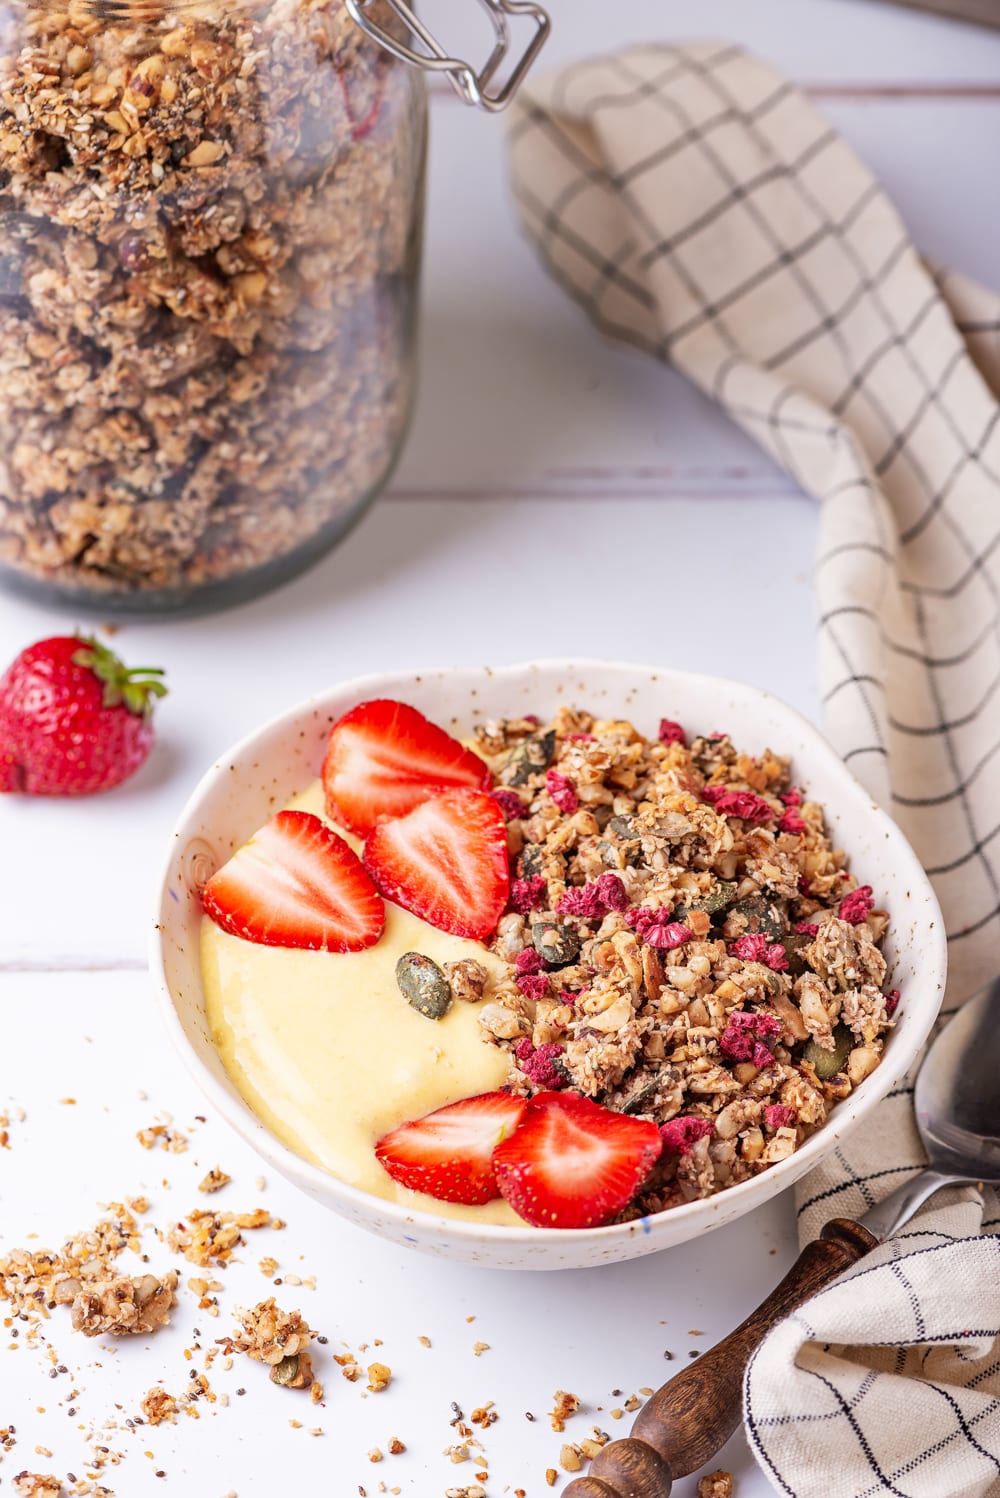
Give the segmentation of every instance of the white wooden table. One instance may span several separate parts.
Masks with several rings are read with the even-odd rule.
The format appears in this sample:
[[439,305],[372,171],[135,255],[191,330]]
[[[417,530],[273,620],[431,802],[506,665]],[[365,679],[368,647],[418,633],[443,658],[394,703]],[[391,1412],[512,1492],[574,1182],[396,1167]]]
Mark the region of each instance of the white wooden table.
[[[791,1202],[784,1199],[693,1245],[613,1269],[534,1276],[456,1268],[395,1249],[347,1227],[275,1179],[259,1194],[255,1158],[205,1107],[160,1033],[143,966],[154,879],[169,827],[198,775],[229,742],[326,682],[387,666],[513,661],[569,652],[661,662],[750,679],[818,718],[811,620],[814,507],[741,435],[673,373],[605,344],[543,273],[514,228],[505,193],[500,127],[440,94],[434,97],[421,391],[413,437],[391,489],[339,550],[303,579],[255,604],[205,620],[124,624],[116,641],[129,659],[165,665],[173,692],[159,714],[160,743],[147,767],[117,794],[73,803],[6,799],[0,806],[0,1104],[25,1108],[0,1159],[0,1252],[36,1234],[51,1245],[95,1219],[98,1203],[145,1191],[158,1223],[203,1203],[194,1184],[215,1163],[235,1178],[217,1205],[245,1211],[262,1202],[289,1221],[285,1233],[259,1233],[225,1277],[223,1316],[200,1318],[187,1291],[169,1332],[131,1346],[84,1342],[54,1319],[52,1341],[69,1372],[50,1381],[42,1358],[14,1341],[0,1353],[0,1427],[15,1423],[19,1444],[0,1464],[0,1494],[20,1469],[82,1473],[89,1428],[131,1416],[154,1381],[180,1392],[197,1324],[203,1349],[230,1326],[226,1309],[268,1293],[256,1262],[273,1253],[283,1274],[317,1275],[317,1288],[276,1291],[331,1339],[322,1353],[325,1406],[270,1387],[254,1366],[210,1375],[230,1406],[202,1405],[202,1418],[107,1437],[124,1462],[104,1480],[129,1498],[179,1489],[193,1498],[396,1491],[428,1498],[475,1481],[476,1463],[450,1463],[452,1400],[466,1412],[492,1398],[501,1418],[482,1437],[489,1459],[488,1498],[522,1489],[539,1498],[562,1443],[545,1418],[557,1387],[577,1392],[586,1407],[565,1436],[579,1441],[593,1423],[623,1435],[609,1411],[640,1386],[653,1386],[744,1315],[794,1255]],[[829,116],[879,172],[925,251],[989,279],[1000,248],[1000,195],[990,190],[1000,143],[1000,36],[859,0],[702,0],[696,20],[683,0],[554,0],[549,64],[624,41],[699,33],[739,38],[812,89]],[[0,655],[71,624],[102,624],[0,599]],[[377,1397],[341,1379],[328,1353],[378,1339],[394,1383]],[[162,1110],[193,1131],[187,1155],[145,1154],[133,1136]],[[706,529],[728,537],[714,598],[683,559],[688,544]],[[532,554],[557,552],[569,583],[566,607],[532,599]],[[770,1492],[738,1436],[722,1455],[745,1498]],[[781,578],[763,593],[752,560],[762,532],[780,540]],[[396,1435],[408,1449],[375,1467],[366,1454]],[[669,623],[693,614],[705,622],[692,634]]]

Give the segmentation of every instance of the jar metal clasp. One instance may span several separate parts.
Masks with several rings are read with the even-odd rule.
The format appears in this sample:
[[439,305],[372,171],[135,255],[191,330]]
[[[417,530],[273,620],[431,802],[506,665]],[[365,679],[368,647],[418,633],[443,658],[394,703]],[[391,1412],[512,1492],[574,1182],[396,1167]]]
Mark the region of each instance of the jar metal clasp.
[[[492,21],[495,40],[493,50],[480,71],[467,61],[451,56],[405,0],[382,0],[408,27],[414,42],[421,42],[425,50],[419,50],[387,32],[369,13],[375,0],[345,0],[346,10],[356,24],[385,49],[402,60],[433,73],[444,73],[465,102],[491,112],[502,111],[513,97],[549,35],[551,23],[548,13],[532,0],[478,0]],[[511,53],[510,17],[525,16],[534,22],[534,32],[521,56],[512,65],[506,81],[493,93],[488,87]]]

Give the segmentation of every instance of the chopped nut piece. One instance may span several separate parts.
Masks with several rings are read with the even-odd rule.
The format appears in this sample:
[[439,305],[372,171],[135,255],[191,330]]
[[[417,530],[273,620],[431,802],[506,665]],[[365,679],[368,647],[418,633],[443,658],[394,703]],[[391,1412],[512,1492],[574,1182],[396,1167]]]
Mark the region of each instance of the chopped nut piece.
[[583,1465],[583,1457],[581,1448],[571,1444],[565,1444],[561,1447],[560,1456],[560,1464],[565,1471],[572,1472],[577,1472],[581,1470]]
[[369,1365],[367,1370],[368,1378],[367,1392],[381,1392],[387,1388],[391,1380],[391,1368],[382,1363],[376,1362]]
[[577,1395],[561,1390],[557,1390],[554,1396],[554,1406],[550,1414],[550,1421],[552,1430],[560,1434],[565,1428],[565,1422],[579,1411],[581,1401]]
[[387,1448],[390,1455],[395,1455],[401,1454],[406,1451],[406,1446],[400,1439],[394,1436],[389,1440]]
[[231,1181],[231,1176],[224,1172],[218,1167],[214,1167],[207,1173],[198,1186],[199,1191],[206,1194],[211,1194],[221,1189]]
[[153,1386],[141,1400],[141,1410],[147,1423],[154,1426],[167,1421],[174,1421],[178,1411],[177,1401],[168,1391],[159,1386]]
[[701,1478],[697,1486],[697,1498],[731,1498],[734,1491],[734,1483],[732,1474],[727,1471],[720,1469]]

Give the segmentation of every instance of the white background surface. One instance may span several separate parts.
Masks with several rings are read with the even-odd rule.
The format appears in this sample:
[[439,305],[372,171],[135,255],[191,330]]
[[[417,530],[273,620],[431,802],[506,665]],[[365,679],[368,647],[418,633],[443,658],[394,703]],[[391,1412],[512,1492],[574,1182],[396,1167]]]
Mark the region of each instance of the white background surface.
[[[197,1498],[316,1492],[347,1498],[380,1482],[422,1498],[474,1481],[472,1465],[447,1462],[452,1399],[466,1410],[494,1398],[501,1419],[486,1434],[492,1498],[520,1487],[539,1498],[561,1443],[544,1418],[556,1387],[574,1390],[587,1406],[565,1437],[580,1440],[594,1423],[624,1435],[607,1410],[641,1385],[656,1385],[692,1351],[732,1327],[769,1288],[793,1255],[792,1203],[782,1200],[699,1243],[614,1269],[541,1276],[457,1269],[392,1248],[347,1227],[275,1180],[260,1197],[255,1159],[220,1122],[193,1123],[204,1106],[161,1037],[144,975],[144,947],[157,865],[171,825],[199,774],[232,740],[325,683],[378,668],[593,654],[690,667],[764,684],[816,719],[810,584],[814,508],[754,447],[672,373],[603,343],[543,273],[515,231],[505,194],[500,127],[440,93],[434,97],[421,391],[413,437],[392,487],[342,547],[305,578],[255,604],[204,620],[124,624],[116,641],[130,661],[165,665],[171,685],[153,758],[121,792],[79,803],[5,801],[0,807],[0,1097],[27,1110],[0,1159],[0,1252],[36,1233],[51,1245],[94,1219],[97,1203],[145,1190],[157,1223],[204,1203],[193,1188],[207,1167],[221,1163],[235,1181],[214,1203],[242,1212],[262,1202],[289,1221],[285,1233],[258,1233],[225,1277],[223,1316],[200,1320],[187,1293],[167,1335],[115,1348],[73,1337],[61,1316],[51,1335],[69,1374],[50,1381],[37,1353],[0,1350],[0,1426],[15,1423],[20,1444],[0,1464],[0,1494],[21,1469],[83,1472],[85,1424],[135,1414],[143,1392],[158,1379],[179,1393],[196,1324],[204,1347],[230,1325],[225,1309],[267,1293],[256,1261],[273,1253],[284,1272],[317,1275],[317,1290],[276,1291],[331,1339],[320,1360],[329,1397],[318,1412],[303,1396],[271,1388],[257,1367],[210,1375],[218,1391],[249,1391],[178,1425],[110,1438],[127,1460],[105,1480],[127,1498],[180,1490]],[[792,73],[881,175],[923,250],[988,280],[1000,249],[1000,37],[863,0],[701,0],[697,31],[744,41]],[[556,29],[548,64],[632,40],[690,35],[693,9],[679,0],[552,0]],[[381,1336],[395,1382],[379,1397],[343,1381],[327,1354]],[[1,655],[65,626],[102,624],[0,599]],[[133,1137],[163,1109],[194,1131],[187,1155],[144,1154]],[[739,1498],[770,1492],[738,1437],[720,1459],[737,1474]],[[409,1451],[372,1467],[365,1453],[397,1434]],[[321,1440],[286,1425],[290,1416],[325,1429]],[[67,1416],[69,1385],[83,1390]]]

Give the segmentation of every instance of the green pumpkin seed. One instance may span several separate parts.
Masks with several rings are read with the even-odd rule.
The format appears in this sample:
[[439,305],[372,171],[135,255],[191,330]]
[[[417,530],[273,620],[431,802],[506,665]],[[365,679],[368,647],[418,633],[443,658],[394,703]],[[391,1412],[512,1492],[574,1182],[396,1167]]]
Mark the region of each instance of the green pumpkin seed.
[[807,969],[807,964],[803,954],[804,949],[810,945],[811,940],[809,936],[797,933],[792,933],[782,938],[782,942],[789,964],[788,972],[793,976],[798,976]]
[[633,1115],[648,1111],[653,1102],[660,1087],[660,1075],[655,1075],[640,1083],[629,1095],[622,1104],[620,1111],[625,1114]]
[[574,962],[579,955],[581,943],[578,932],[571,926],[542,922],[537,922],[532,927],[532,942],[536,950],[548,967],[557,968],[566,966]]
[[550,730],[543,734],[524,739],[514,747],[503,766],[500,777],[504,784],[511,786],[520,786],[546,769],[552,760],[555,748],[555,730]]
[[608,830],[617,836],[624,839],[631,839],[640,836],[635,827],[634,819],[630,816],[617,814],[611,817],[607,824]]
[[749,932],[762,932],[772,941],[780,941],[785,933],[785,923],[779,909],[773,905],[762,895],[755,895],[733,904],[730,908],[730,914],[734,916],[742,916],[746,924],[745,929]]
[[544,857],[544,851],[541,845],[529,843],[523,847],[518,857],[518,875],[522,878],[530,878],[541,874]]
[[830,1050],[818,1045],[815,1040],[810,1040],[805,1047],[802,1058],[812,1065],[819,1080],[826,1080],[842,1070],[849,1054],[855,1043],[851,1032],[844,1024],[838,1024],[833,1032],[834,1049]]
[[674,910],[674,920],[683,921],[690,912],[695,911],[715,915],[729,906],[737,889],[736,881],[720,881],[715,890]]
[[395,974],[397,983],[403,996],[412,1007],[429,1019],[438,1020],[450,1009],[453,997],[450,986],[440,967],[428,957],[416,952],[409,952],[400,957],[396,965]]
[[271,1367],[270,1380],[277,1385],[286,1386],[296,1378],[299,1368],[299,1355],[290,1355],[285,1357],[279,1362]]

